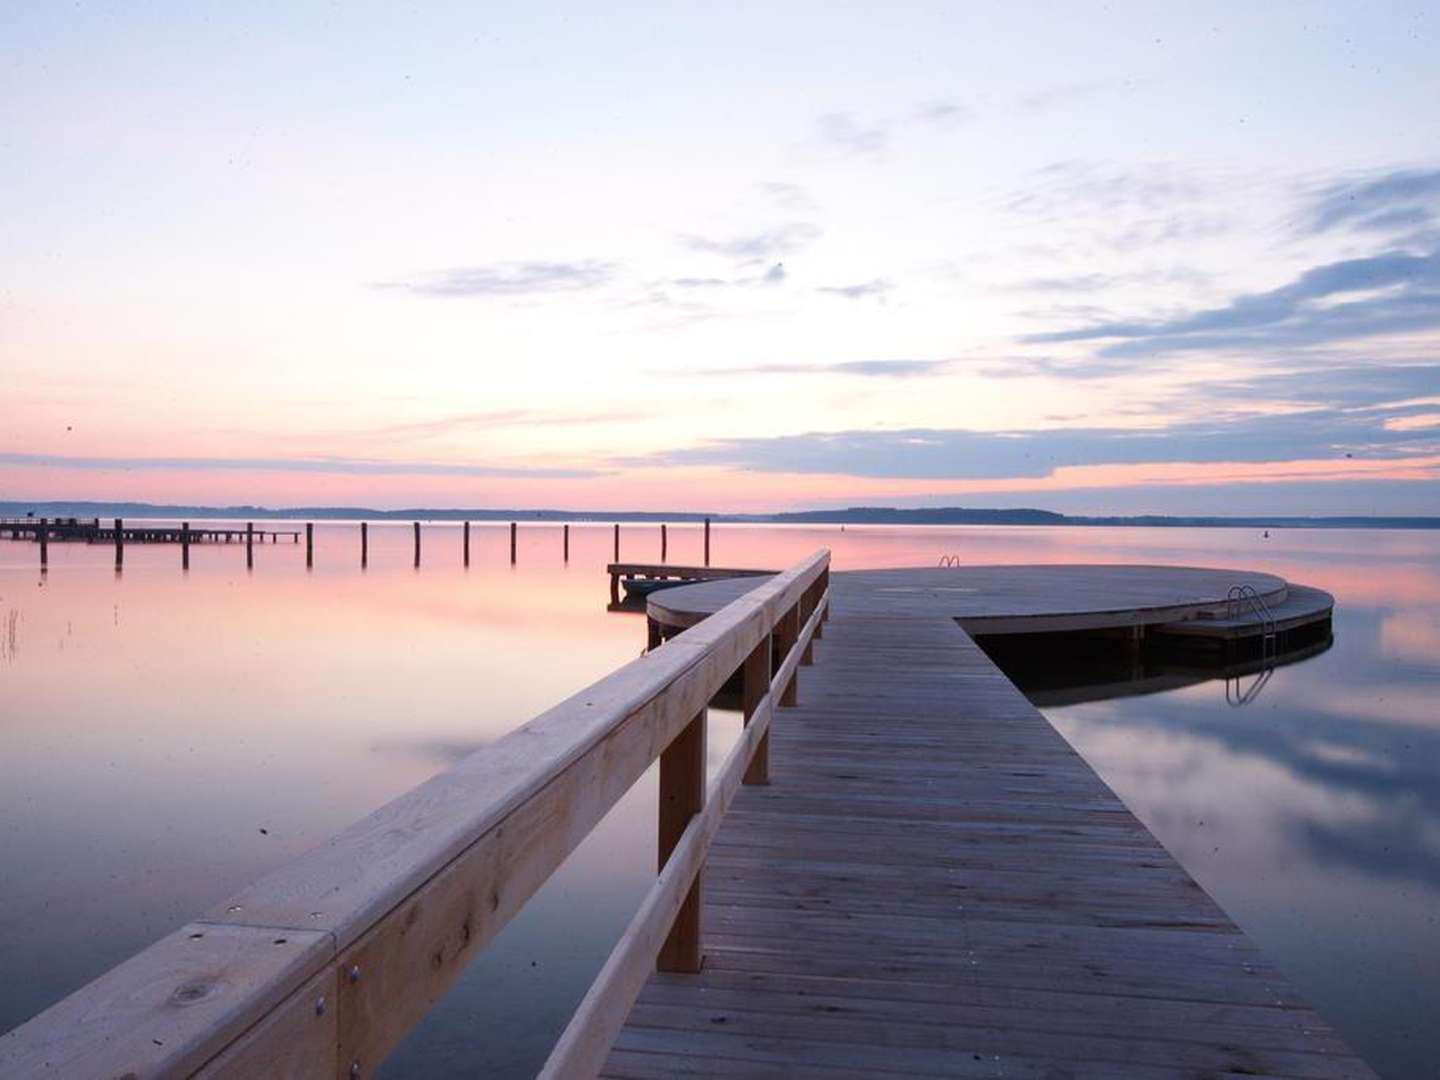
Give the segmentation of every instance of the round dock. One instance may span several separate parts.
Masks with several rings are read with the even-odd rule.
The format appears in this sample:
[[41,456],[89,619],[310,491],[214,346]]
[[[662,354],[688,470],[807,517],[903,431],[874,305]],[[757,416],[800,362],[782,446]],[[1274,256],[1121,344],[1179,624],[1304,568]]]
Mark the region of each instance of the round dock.
[[[1132,565],[1036,564],[848,571],[832,573],[832,606],[837,614],[883,617],[936,616],[955,619],[972,635],[1075,631],[1226,620],[1232,588],[1248,585],[1269,610],[1286,608],[1289,588],[1285,580],[1272,574],[1238,569]],[[646,608],[650,618],[664,627],[679,628],[693,625],[758,585],[754,577],[704,582],[660,591],[649,598]],[[1322,592],[1323,608],[1326,618],[1333,601]]]

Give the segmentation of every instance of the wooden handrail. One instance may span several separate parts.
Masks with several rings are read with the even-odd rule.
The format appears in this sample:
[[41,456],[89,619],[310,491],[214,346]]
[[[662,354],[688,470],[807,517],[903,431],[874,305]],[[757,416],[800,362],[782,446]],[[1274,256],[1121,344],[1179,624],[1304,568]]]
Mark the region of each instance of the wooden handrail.
[[[682,903],[695,897],[697,870],[739,775],[753,773],[763,754],[775,696],[791,692],[802,653],[828,602],[828,552],[823,550],[767,581],[712,616],[395,800],[0,1038],[0,1075],[242,1077],[283,1070],[287,1075],[368,1075],[651,764],[694,724],[729,677],[784,633],[781,624],[805,623],[779,665],[758,705],[703,808],[689,819],[633,927],[648,936],[632,948],[648,967]],[[567,1031],[563,1046],[582,1042],[588,1062],[613,1038],[612,1017],[582,1007],[584,1039]],[[625,989],[635,980],[635,958],[622,956]]]
[[565,1080],[597,1074],[655,962],[655,958],[700,871],[723,816],[767,736],[781,688],[792,685],[805,642],[810,640],[825,614],[829,591],[817,598],[800,637],[801,647],[792,647],[725,760],[707,794],[704,809],[692,818],[652,887],[553,1050],[540,1075],[545,1080]]

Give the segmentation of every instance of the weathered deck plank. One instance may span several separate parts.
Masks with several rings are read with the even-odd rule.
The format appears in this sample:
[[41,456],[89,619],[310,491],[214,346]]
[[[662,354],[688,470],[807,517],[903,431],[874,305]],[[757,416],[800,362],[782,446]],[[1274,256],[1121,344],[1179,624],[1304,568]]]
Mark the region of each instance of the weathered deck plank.
[[706,1076],[1221,1076],[1363,1077],[1372,1075],[1057,732],[951,620],[837,612],[800,677],[799,706],[778,712],[771,731],[771,785],[741,789],[713,844],[705,872],[704,969],[697,975],[656,974],[648,981],[603,1071],[610,1077]]

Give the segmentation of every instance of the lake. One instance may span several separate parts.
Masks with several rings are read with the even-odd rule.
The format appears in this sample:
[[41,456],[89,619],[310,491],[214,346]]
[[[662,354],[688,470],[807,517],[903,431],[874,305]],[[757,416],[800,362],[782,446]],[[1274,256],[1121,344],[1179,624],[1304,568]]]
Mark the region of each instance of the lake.
[[[35,544],[0,539],[0,1030],[12,1027],[256,878],[638,654],[646,644],[643,616],[607,611],[610,526],[572,526],[570,562],[562,561],[559,525],[522,525],[513,567],[506,525],[473,526],[471,566],[461,566],[459,525],[426,525],[421,567],[413,567],[410,525],[371,524],[368,568],[361,570],[356,523],[318,524],[313,569],[306,570],[303,544],[258,544],[250,571],[242,544],[195,545],[183,573],[178,545],[128,545],[121,575],[108,547],[53,543],[43,577]],[[1086,700],[1088,693],[1034,689],[1045,715],[1363,1057],[1389,1077],[1432,1075],[1440,1046],[1440,706],[1440,532],[1393,531],[1060,528],[715,526],[714,564],[780,568],[825,545],[837,570],[935,564],[945,554],[969,563],[1066,562],[1169,563],[1265,570],[1336,595],[1333,645],[1304,661],[1280,667],[1243,707],[1232,704],[1244,689],[1217,678],[1159,692]],[[537,1069],[654,876],[654,769],[610,814],[387,1062],[388,1075],[530,1075]],[[659,561],[659,526],[630,524],[622,530],[622,558]],[[701,562],[699,526],[670,527],[669,561]],[[738,731],[736,716],[716,712],[710,736],[713,766]]]

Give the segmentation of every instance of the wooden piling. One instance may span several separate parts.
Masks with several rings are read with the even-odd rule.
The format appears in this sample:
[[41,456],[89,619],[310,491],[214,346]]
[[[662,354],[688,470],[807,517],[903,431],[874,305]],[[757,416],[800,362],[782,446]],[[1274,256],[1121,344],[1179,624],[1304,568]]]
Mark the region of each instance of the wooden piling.
[[463,524],[463,563],[466,568],[470,565],[470,522],[466,520]]
[[367,568],[368,563],[368,523],[361,521],[360,526],[361,550],[361,569]]
[[[658,836],[658,866],[662,871],[691,819],[703,809],[706,790],[705,762],[706,752],[706,710],[702,709],[661,754]],[[701,878],[697,875],[658,954],[656,965],[659,971],[695,973],[701,970],[700,909]]]
[[313,568],[313,523],[306,523],[305,529],[306,543],[306,565],[307,569]]
[[613,531],[614,535],[613,552],[613,562],[620,562],[620,524],[616,523]]
[[563,560],[568,564],[570,549],[570,527],[567,522],[563,527]]
[[704,520],[704,565],[708,567],[711,563],[711,523],[708,517]]
[[418,568],[421,562],[421,524],[417,521],[413,523],[414,545],[414,566]]
[[182,554],[182,570],[188,571],[190,567],[190,528],[188,522],[181,522],[180,538]]
[[661,523],[660,528],[660,557],[662,563],[667,561],[668,544],[667,531],[667,527],[665,523]]
[[513,566],[517,562],[517,524],[513,521],[510,525],[510,561]]
[[48,570],[48,519],[42,517],[39,521],[36,533],[40,551],[40,565],[42,572]]
[[124,548],[123,533],[123,519],[116,517],[114,521],[115,555],[115,566],[118,571],[123,567]]
[[[255,532],[253,522],[247,522],[246,527],[246,562],[247,570],[253,569],[253,544]],[[262,535],[262,544],[263,542],[263,533]]]
[[[772,675],[772,636],[766,635],[749,654],[741,668],[742,688],[741,693],[743,721],[747,725],[751,720],[765,694],[769,692]],[[749,785],[764,785],[769,783],[769,735],[768,730],[761,740],[752,759],[743,776],[743,783]]]

